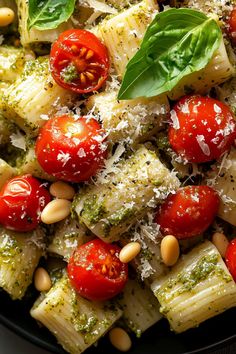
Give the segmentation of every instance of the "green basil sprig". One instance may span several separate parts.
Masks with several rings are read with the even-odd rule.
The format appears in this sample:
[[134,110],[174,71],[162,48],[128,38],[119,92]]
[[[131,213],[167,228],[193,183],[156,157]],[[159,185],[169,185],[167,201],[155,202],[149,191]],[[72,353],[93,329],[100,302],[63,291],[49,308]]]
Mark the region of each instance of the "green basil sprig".
[[190,9],[170,9],[156,15],[154,19],[147,29],[140,48],[127,65],[126,70],[118,96],[118,99],[130,99],[140,97],[150,97],[158,95],[171,90],[177,85],[182,78],[194,72],[201,70],[208,64],[214,53],[219,46],[222,38],[222,34],[220,29],[215,21],[204,14],[198,11]]
[[47,30],[56,28],[63,22],[67,21],[74,11],[75,5],[76,0],[29,0],[29,10],[28,25],[28,29],[35,28],[39,30]]

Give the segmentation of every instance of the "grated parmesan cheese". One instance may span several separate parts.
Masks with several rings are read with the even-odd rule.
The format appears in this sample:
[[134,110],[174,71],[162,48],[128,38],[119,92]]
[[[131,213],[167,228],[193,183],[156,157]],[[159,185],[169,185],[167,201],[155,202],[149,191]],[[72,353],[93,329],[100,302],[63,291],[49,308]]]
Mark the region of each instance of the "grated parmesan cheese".
[[208,145],[205,141],[205,139],[204,135],[198,135],[197,134],[196,139],[202,151],[206,156],[210,156],[211,152],[210,153],[210,149]]
[[25,151],[26,151],[26,144],[25,135],[18,130],[17,131],[17,132],[10,135],[10,140],[13,146],[14,146]]

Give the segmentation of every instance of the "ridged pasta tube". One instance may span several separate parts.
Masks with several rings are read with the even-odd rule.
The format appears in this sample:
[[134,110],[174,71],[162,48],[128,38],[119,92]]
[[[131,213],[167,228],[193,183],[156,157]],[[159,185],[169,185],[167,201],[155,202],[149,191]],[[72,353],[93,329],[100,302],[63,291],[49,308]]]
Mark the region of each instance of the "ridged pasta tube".
[[5,144],[9,142],[10,140],[10,136],[15,130],[15,126],[10,122],[6,119],[5,118],[1,112],[0,110],[0,146]]
[[159,311],[160,306],[157,300],[150,289],[143,283],[139,283],[138,281],[129,279],[122,293],[118,297],[117,301],[121,308],[123,312],[123,316],[122,317],[129,329],[130,329],[135,333],[137,337],[140,337],[142,333],[152,326],[162,318],[162,316]]
[[9,46],[4,45],[0,46],[0,80],[2,81],[13,82],[20,75],[23,70],[25,62],[27,59],[27,57],[31,58],[33,57],[33,53],[29,50],[27,51],[22,48],[17,48],[10,46]]
[[10,295],[13,300],[22,298],[31,282],[35,268],[36,268],[40,258],[43,254],[44,240],[44,233],[39,229],[32,232],[23,233],[19,233],[0,228],[0,286]]
[[152,285],[152,289],[161,305],[160,311],[168,320],[172,329],[178,333],[185,331],[190,328],[198,326],[202,322],[236,305],[236,285],[217,249],[211,242],[207,241],[197,246],[190,252],[182,257],[167,276],[156,280]]
[[224,156],[221,161],[212,166],[212,171],[208,175],[207,183],[220,193],[219,194],[221,199],[218,214],[219,217],[235,226],[236,226],[236,187],[235,189],[236,181],[236,149],[232,148],[229,154]]
[[77,220],[71,218],[67,218],[56,225],[55,232],[52,241],[49,245],[47,251],[62,256],[67,260],[75,249],[82,244],[91,240],[92,236],[89,234],[87,229],[83,225],[79,224]]
[[57,281],[48,293],[42,295],[36,302],[30,313],[33,318],[40,322],[50,330],[54,334],[58,341],[63,347],[67,351],[71,354],[80,354],[97,341],[114,323],[122,314],[121,310],[108,302],[93,302],[85,299],[76,294],[74,290],[70,285],[69,280],[65,274],[61,279]]
[[3,98],[2,107],[4,116],[11,119],[27,133],[31,135],[37,135],[39,127],[45,123],[45,119],[42,119],[43,115],[49,115],[56,111],[56,106],[65,104],[72,96],[65,90],[56,84],[52,78],[49,71],[49,61],[47,57],[42,57],[35,60],[29,61],[26,64],[23,72],[19,79],[16,80],[5,92]]
[[235,95],[236,89],[236,77],[235,77],[225,82],[222,86],[216,87],[216,89],[217,95],[219,99],[230,107],[234,114],[236,114],[236,93]]
[[28,1],[26,0],[16,0],[18,11],[19,25],[19,29],[21,42],[23,46],[27,46],[34,43],[43,42],[53,42],[58,38],[59,34],[68,29],[73,28],[73,25],[70,19],[66,22],[65,22],[60,25],[55,29],[53,29],[45,31],[41,31],[34,28],[28,29],[27,20],[28,22]]
[[80,191],[74,201],[74,207],[81,223],[83,223],[97,236],[108,242],[119,239],[121,234],[125,232],[137,219],[148,211],[151,203],[152,207],[160,202],[161,198],[165,198],[168,193],[175,190],[179,187],[179,181],[176,176],[167,169],[160,161],[156,154],[152,151],[148,150],[145,146],[141,146],[131,157],[121,162],[116,167],[116,173],[111,174],[106,183],[102,184],[92,185]]
[[0,188],[10,179],[16,175],[16,169],[11,166],[5,161],[2,159],[0,159]]
[[138,4],[130,7],[117,15],[102,21],[99,25],[96,33],[104,42],[110,54],[112,64],[113,64],[119,77],[122,78],[128,61],[132,58],[139,48],[142,39],[148,26],[157,12],[158,8],[157,2],[153,0],[144,0]]
[[35,177],[51,181],[54,181],[55,179],[54,177],[48,174],[43,170],[38,161],[35,154],[35,150],[34,146],[29,146],[31,147],[28,147],[26,152],[23,158],[20,159],[20,164],[18,161],[17,169],[18,175],[29,174],[30,174]]
[[115,143],[124,140],[133,145],[146,139],[154,134],[163,126],[163,122],[169,111],[169,103],[167,97],[163,95],[156,98],[150,99],[142,98],[124,101],[117,101],[117,91],[107,93],[101,93],[91,96],[88,100],[86,105],[88,109],[93,111],[97,115],[99,116],[102,121],[103,126],[109,133],[109,141]]

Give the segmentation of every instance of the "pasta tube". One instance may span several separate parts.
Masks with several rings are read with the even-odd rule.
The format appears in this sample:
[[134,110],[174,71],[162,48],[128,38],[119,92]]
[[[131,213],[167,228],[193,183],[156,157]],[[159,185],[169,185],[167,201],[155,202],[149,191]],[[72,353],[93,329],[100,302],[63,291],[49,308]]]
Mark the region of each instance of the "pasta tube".
[[67,351],[71,354],[79,354],[93,344],[103,335],[104,335],[117,319],[119,319],[122,313],[120,309],[108,302],[91,302],[79,296],[71,287],[68,279],[65,274],[61,279],[57,281],[47,294],[43,295],[37,300],[30,313],[33,318],[40,322],[50,330],[54,334],[58,341],[63,347]]
[[101,93],[91,96],[88,100],[86,105],[88,109],[92,111],[101,118],[103,126],[109,133],[109,141],[115,143],[124,140],[133,145],[148,138],[158,131],[163,125],[163,121],[169,111],[169,104],[166,96],[161,96],[156,98],[150,99],[141,98],[132,100],[122,101],[117,101],[117,91],[106,93]]
[[115,68],[117,74],[122,78],[127,64],[137,51],[139,47],[148,25],[152,20],[158,9],[158,6],[156,2],[152,0],[145,0],[133,6],[109,19],[106,19],[99,24],[97,33],[96,34],[101,37],[107,47],[111,57],[111,61]]
[[168,320],[172,329],[178,333],[182,332],[190,328],[198,326],[202,322],[236,305],[236,285],[218,251],[211,242],[207,241],[197,246],[189,253],[183,256],[181,260],[173,267],[170,273],[166,276],[156,280],[152,285],[152,289],[161,305],[160,311]]
[[16,171],[16,169],[10,166],[7,162],[2,159],[0,159],[0,190],[2,187],[6,182],[17,174]]
[[77,220],[69,218],[67,218],[56,225],[55,233],[51,243],[49,244],[48,249],[49,252],[62,256],[67,260],[70,256],[74,249],[86,242],[91,241],[91,237],[88,233],[88,231],[83,225],[79,224]]
[[217,190],[219,194],[221,199],[218,214],[219,217],[235,226],[236,226],[236,191],[235,187],[236,175],[236,149],[232,148],[229,154],[224,156],[221,162],[217,163],[218,164],[212,166],[212,170],[208,176],[207,183],[212,186],[216,190]]
[[124,290],[118,297],[118,303],[123,311],[123,315],[122,317],[129,329],[130,329],[135,333],[137,337],[140,337],[143,332],[153,325],[162,318],[162,316],[159,311],[160,306],[157,300],[149,288],[143,283],[138,283],[138,281],[129,279],[126,285]]
[[156,154],[142,145],[130,158],[121,162],[117,167],[117,171],[108,178],[107,183],[90,186],[80,191],[74,201],[74,208],[79,218],[80,222],[85,224],[94,234],[108,242],[116,240],[141,216],[149,210],[150,206],[154,206],[159,203],[162,195],[165,198],[168,193],[175,190],[179,187],[179,181],[176,176],[172,173],[161,163]]
[[39,228],[33,232],[23,233],[18,233],[1,228],[0,229],[0,286],[11,296],[13,300],[22,298],[31,282],[34,271],[43,253],[44,241],[44,233]]
[[57,85],[52,78],[49,71],[49,62],[47,57],[42,57],[35,60],[29,61],[26,64],[23,72],[19,79],[18,79],[5,91],[2,104],[3,114],[9,119],[11,119],[27,133],[34,136],[38,134],[38,129],[45,123],[44,116],[50,114],[49,115],[56,111],[56,107],[61,104],[65,104],[72,96],[65,90]]

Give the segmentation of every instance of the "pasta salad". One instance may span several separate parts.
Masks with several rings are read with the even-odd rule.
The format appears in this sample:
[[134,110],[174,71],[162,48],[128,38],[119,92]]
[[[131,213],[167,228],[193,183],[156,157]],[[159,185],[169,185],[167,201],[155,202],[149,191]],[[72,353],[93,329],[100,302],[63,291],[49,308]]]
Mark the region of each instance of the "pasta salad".
[[236,306],[236,183],[236,78],[236,3],[232,0],[190,1],[122,0],[118,3],[113,0],[0,0],[0,273],[0,287],[14,300],[24,299],[34,286],[38,294],[30,311],[32,317],[54,334],[59,344],[70,354],[80,354],[106,334],[114,347],[121,351],[128,351],[132,345],[130,333],[138,338],[158,321],[168,319],[171,330],[178,334],[200,325],[204,321]]

